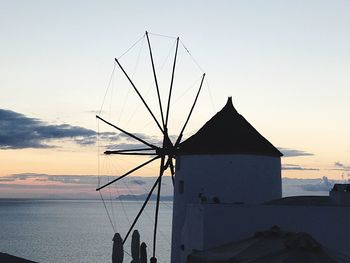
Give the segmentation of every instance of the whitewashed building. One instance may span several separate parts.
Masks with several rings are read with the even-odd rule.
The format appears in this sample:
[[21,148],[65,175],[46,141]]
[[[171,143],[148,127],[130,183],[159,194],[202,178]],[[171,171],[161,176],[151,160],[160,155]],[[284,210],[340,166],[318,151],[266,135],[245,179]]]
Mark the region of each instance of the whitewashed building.
[[284,229],[297,232],[302,231],[310,233],[322,243],[328,246],[336,248],[350,253],[350,245],[347,241],[350,231],[343,229],[350,220],[350,187],[345,188],[338,185],[336,189],[340,189],[330,197],[302,197],[282,198],[281,173],[281,152],[276,148],[257,131],[233,107],[231,97],[224,108],[213,117],[195,134],[181,144],[176,162],[172,234],[172,242],[171,263],[185,263],[188,255],[194,250],[204,250],[250,237],[256,230],[267,229],[273,225],[278,225]]

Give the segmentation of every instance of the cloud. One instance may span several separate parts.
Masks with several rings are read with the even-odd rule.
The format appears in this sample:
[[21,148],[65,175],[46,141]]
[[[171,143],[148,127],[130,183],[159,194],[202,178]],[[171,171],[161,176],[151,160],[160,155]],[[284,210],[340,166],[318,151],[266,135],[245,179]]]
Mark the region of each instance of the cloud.
[[[53,141],[70,139],[79,145],[83,146],[95,144],[97,137],[97,133],[93,130],[82,127],[69,125],[70,124],[50,124],[36,118],[32,118],[10,110],[0,109],[0,149],[13,149],[36,148],[51,148],[56,147],[53,143]],[[135,140],[128,136],[122,133],[108,132],[103,132],[99,134],[99,139],[108,144],[112,143],[116,144],[119,142],[128,142],[127,146],[131,146]],[[155,138],[141,133],[137,133],[136,136],[146,141],[155,140]]]
[[288,178],[286,177],[282,178],[282,188],[284,197],[288,196],[307,195],[329,195],[329,192],[332,188],[335,183],[345,183],[341,180],[330,180],[325,176],[322,178],[309,179],[293,178]]
[[[104,147],[107,150],[112,150],[133,149],[146,148],[150,148],[150,147],[142,143],[123,133],[104,132],[98,134],[98,137],[100,141],[100,146]],[[132,134],[143,140],[153,145],[158,146],[156,145],[161,145],[161,140],[157,137],[153,136],[149,136],[141,133],[134,133]]]
[[0,183],[3,182],[12,182],[16,180],[15,178],[4,177],[0,177]]
[[96,137],[94,136],[88,136],[86,137],[82,137],[74,138],[74,142],[80,145],[85,146],[91,145],[95,144],[96,140]]
[[13,174],[8,176],[4,176],[0,177],[0,181],[4,182],[8,181],[8,182],[12,181],[21,180],[26,180],[32,178],[40,177],[44,176],[48,176],[45,174],[27,173],[22,173],[18,174]]
[[81,184],[96,185],[97,180],[97,176],[92,176],[70,175],[50,175],[46,174],[28,173],[21,173],[19,174],[13,174],[8,176],[4,176],[0,177],[0,182],[6,182],[21,181],[25,181],[31,179],[35,181],[44,182],[60,182],[66,184]]
[[[103,140],[108,140],[113,141],[111,140],[119,141],[123,140],[128,141],[136,141],[133,138],[123,133],[105,132],[99,134],[99,138]],[[139,138],[144,140],[149,139],[149,137],[143,134],[139,133],[134,133],[132,134]]]
[[118,143],[115,143],[115,141],[111,141],[114,143],[112,144],[107,144],[106,146],[108,150],[114,150],[131,149],[147,148],[151,148],[150,147],[144,144],[140,143],[126,143],[122,142]]
[[52,140],[72,138],[70,139],[75,139],[77,143],[86,143],[86,139],[90,140],[95,137],[95,131],[77,126],[72,126],[68,124],[63,124],[55,125],[46,123],[36,118],[31,118],[19,113],[9,110],[0,109],[0,149],[12,149],[35,148],[50,148],[55,147],[47,142]]
[[[6,182],[21,181],[32,180],[40,182],[58,182],[64,184],[76,184],[91,185],[95,187],[97,186],[98,180],[109,182],[111,180],[118,177],[118,175],[112,176],[100,175],[102,176],[92,175],[52,175],[36,173],[21,173],[17,174],[13,174],[6,176],[0,176],[0,182]],[[148,183],[152,184],[154,177],[141,177],[133,175],[123,179],[125,183],[132,185],[147,185]]]
[[335,162],[334,165],[336,168],[332,170],[338,170],[343,171],[342,177],[344,177],[344,175],[348,175],[346,176],[350,177],[350,166],[348,165],[346,165],[340,162]]
[[[34,198],[38,197],[43,198],[50,198],[54,195],[54,198],[61,198],[65,199],[70,198],[76,198],[81,199],[90,198],[93,196],[98,197],[95,190],[98,185],[103,185],[118,177],[118,175],[113,176],[79,175],[54,175],[30,173],[22,173],[5,176],[0,176],[0,198],[17,197],[23,197]],[[110,195],[115,196],[126,194],[138,195],[148,193],[156,180],[156,177],[143,177],[136,175],[131,175],[102,190],[101,193],[105,198],[110,198]],[[172,195],[173,189],[171,182],[171,178],[168,176],[164,176],[162,186],[162,195]],[[80,195],[76,195],[79,191]]]
[[321,191],[330,191],[332,188],[334,184],[334,181],[330,181],[326,176],[323,176],[322,180],[319,182],[315,184],[306,184],[301,186],[302,189],[306,191],[312,191],[316,192]]
[[344,163],[339,162],[335,162],[334,165],[336,167],[341,170],[348,171],[350,171],[350,166],[346,165],[342,164]]
[[301,150],[291,149],[279,147],[277,148],[283,153],[284,157],[289,157],[306,156],[312,156],[315,154],[307,152]]
[[147,184],[144,180],[136,179],[132,180],[130,180],[129,183],[139,185],[143,185]]
[[307,171],[319,171],[319,169],[317,168],[306,168],[299,165],[291,164],[283,164],[281,169],[284,170],[290,170]]

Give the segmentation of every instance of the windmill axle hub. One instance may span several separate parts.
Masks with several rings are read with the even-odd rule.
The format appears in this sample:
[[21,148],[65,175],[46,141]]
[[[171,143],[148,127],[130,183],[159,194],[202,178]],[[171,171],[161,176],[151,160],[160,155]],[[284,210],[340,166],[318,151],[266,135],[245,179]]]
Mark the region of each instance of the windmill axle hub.
[[156,154],[160,156],[174,156],[176,155],[176,151],[175,147],[168,147],[166,148],[160,148],[156,149]]

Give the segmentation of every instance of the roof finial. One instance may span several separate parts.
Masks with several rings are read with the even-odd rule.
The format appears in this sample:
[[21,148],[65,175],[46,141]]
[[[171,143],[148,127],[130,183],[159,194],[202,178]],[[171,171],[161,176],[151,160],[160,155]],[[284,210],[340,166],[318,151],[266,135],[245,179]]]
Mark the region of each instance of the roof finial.
[[229,96],[227,102],[225,106],[225,108],[229,109],[233,109],[236,113],[236,110],[233,105],[232,98],[232,96]]

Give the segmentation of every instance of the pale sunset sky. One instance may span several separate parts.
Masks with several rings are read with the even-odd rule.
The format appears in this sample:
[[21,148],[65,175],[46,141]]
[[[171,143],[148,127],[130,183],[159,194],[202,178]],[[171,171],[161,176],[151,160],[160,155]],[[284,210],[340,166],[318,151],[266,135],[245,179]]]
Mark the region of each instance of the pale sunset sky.
[[[1,197],[35,197],[42,193],[65,194],[64,184],[74,184],[79,176],[95,176],[99,173],[98,162],[100,158],[100,173],[115,176],[140,163],[142,159],[122,157],[106,161],[97,153],[107,144],[129,145],[130,141],[115,134],[96,142],[96,132],[117,132],[96,121],[95,116],[102,108],[101,115],[128,130],[157,142],[159,133],[120,70],[114,63],[114,58],[120,56],[149,30],[156,64],[159,71],[160,87],[164,101],[168,91],[174,48],[174,38],[155,35],[179,36],[181,41],[174,84],[175,93],[170,116],[170,135],[177,135],[193,101],[200,75],[206,72],[206,81],[185,135],[190,136],[225,105],[228,96],[232,96],[234,106],[258,131],[286,155],[282,159],[282,176],[301,179],[326,177],[332,180],[347,180],[350,173],[350,0],[299,0],[159,1],[34,1],[0,1],[0,59],[0,173]],[[149,58],[144,37],[120,60],[159,117]],[[139,176],[156,176],[156,164],[135,174]],[[90,190],[81,183],[81,192]],[[191,58],[184,47],[191,51]],[[96,184],[89,181],[85,185]]]

